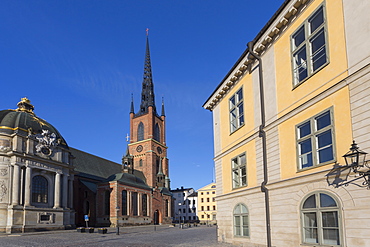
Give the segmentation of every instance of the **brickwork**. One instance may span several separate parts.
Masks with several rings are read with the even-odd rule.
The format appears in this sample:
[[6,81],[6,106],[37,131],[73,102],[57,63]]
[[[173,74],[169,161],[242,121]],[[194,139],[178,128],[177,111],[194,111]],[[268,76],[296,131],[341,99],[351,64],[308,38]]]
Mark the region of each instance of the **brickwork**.
[[85,226],[86,224],[84,217],[85,214],[89,215],[89,226],[95,226],[96,224],[96,214],[97,208],[96,208],[98,204],[96,202],[96,195],[85,185],[79,180],[75,180],[74,183],[74,197],[73,202],[74,200],[74,206],[76,214],[76,226]]

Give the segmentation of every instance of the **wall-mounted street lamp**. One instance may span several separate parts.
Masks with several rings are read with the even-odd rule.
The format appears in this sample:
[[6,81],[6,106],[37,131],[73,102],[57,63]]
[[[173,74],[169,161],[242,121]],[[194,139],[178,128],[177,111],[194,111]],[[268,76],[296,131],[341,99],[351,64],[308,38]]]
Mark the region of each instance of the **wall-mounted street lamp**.
[[351,143],[350,151],[346,153],[346,154],[342,156],[345,158],[346,165],[355,173],[364,178],[363,186],[364,185],[366,185],[370,190],[370,166],[369,162],[367,162],[365,158],[367,153],[359,149],[354,140],[352,144]]

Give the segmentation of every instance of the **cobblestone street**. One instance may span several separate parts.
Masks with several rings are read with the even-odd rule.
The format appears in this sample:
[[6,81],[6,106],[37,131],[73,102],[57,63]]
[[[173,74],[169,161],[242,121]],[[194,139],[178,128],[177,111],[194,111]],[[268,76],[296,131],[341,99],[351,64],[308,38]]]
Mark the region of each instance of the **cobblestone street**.
[[204,226],[181,229],[177,227],[170,227],[166,225],[162,226],[120,227],[120,235],[116,235],[116,228],[108,228],[108,234],[88,233],[79,233],[75,230],[71,230],[47,232],[42,232],[18,234],[0,234],[0,246],[21,246],[25,247],[38,246],[51,246],[56,247],[79,246],[123,246],[148,247],[179,246],[183,247],[198,246],[220,246],[231,247],[232,245],[224,243],[218,243],[216,236],[216,226],[208,227]]

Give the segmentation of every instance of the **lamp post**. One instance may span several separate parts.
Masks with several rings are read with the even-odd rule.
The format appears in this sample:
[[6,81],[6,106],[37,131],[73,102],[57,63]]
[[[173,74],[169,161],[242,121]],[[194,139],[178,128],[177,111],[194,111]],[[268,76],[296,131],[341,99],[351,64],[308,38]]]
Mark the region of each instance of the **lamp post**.
[[181,202],[179,202],[178,204],[179,206],[179,210],[178,208],[179,212],[179,227],[181,230],[181,210],[180,205],[181,207]]
[[363,182],[363,185],[366,185],[370,190],[370,167],[368,163],[365,159],[367,153],[359,149],[357,145],[353,139],[353,143],[351,144],[350,151],[348,152],[344,155],[343,156],[345,160],[346,164],[352,171],[365,179],[365,182]]
[[118,220],[119,211],[120,207],[118,205],[116,208],[116,220],[117,218],[116,223],[117,230],[116,231],[116,235],[119,235],[119,218]]

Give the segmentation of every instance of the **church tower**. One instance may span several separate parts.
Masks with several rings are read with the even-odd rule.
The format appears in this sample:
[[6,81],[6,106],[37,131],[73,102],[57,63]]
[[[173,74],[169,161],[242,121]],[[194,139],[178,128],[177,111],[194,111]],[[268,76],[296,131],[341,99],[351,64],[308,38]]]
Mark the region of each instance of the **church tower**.
[[146,183],[153,188],[169,188],[169,165],[168,165],[165,127],[166,119],[164,109],[164,103],[162,99],[161,115],[158,114],[155,102],[154,87],[152,76],[152,72],[149,45],[149,39],[147,33],[146,42],[146,49],[144,67],[144,71],[141,96],[141,102],[139,110],[135,113],[133,98],[131,102],[130,115],[130,140],[129,149],[132,156],[135,169],[141,171],[144,175],[146,179]]

